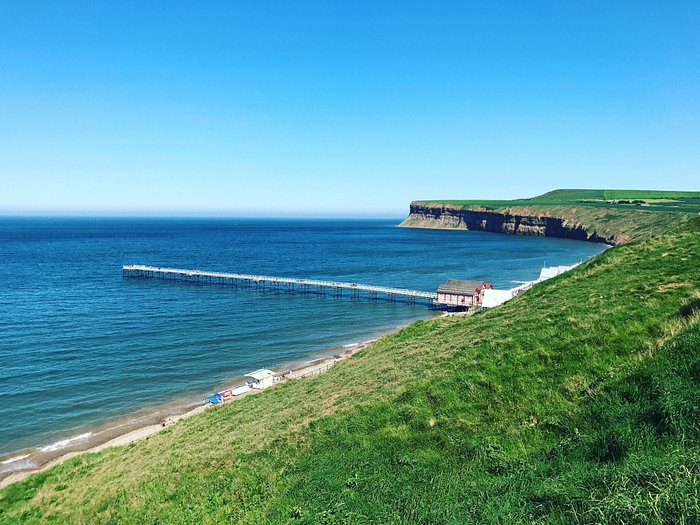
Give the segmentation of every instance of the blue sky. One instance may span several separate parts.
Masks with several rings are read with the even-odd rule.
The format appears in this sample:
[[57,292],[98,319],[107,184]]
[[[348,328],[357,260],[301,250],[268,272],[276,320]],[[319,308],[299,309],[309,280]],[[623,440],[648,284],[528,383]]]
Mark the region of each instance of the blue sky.
[[507,2],[362,2],[20,2],[2,2],[0,13],[0,213],[30,213],[315,216],[401,216],[413,198],[509,198],[531,196],[559,187],[700,190],[700,2]]

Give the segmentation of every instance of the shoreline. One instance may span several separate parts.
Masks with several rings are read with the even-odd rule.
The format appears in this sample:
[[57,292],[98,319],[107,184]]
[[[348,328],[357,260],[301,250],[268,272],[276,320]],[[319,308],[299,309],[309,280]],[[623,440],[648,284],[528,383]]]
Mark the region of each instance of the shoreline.
[[[39,459],[38,464],[33,462],[26,468],[22,468],[0,472],[0,490],[35,473],[41,472],[83,453],[94,453],[110,447],[121,446],[146,438],[177,422],[209,409],[216,408],[220,405],[211,405],[203,402],[175,405],[164,405],[156,411],[137,416],[132,423],[126,423],[98,431],[94,434],[89,432],[66,439],[44,447],[16,451],[15,456],[8,456],[0,465],[23,461],[28,458]],[[292,380],[314,376],[327,372],[337,363],[370,346],[380,338],[398,332],[416,320],[376,332],[373,338],[365,341],[324,348],[307,354],[312,359],[291,361],[283,365],[270,367],[279,376],[272,386]],[[524,292],[536,284],[555,275],[550,276],[532,281],[528,281],[509,291]],[[232,388],[231,383],[243,381],[243,377],[239,376],[213,387],[215,392]],[[469,312],[450,313],[443,312],[425,319],[459,315],[468,315]],[[252,389],[222,404],[227,404],[260,391]],[[86,442],[91,436],[105,433],[107,438],[100,442]],[[569,267],[557,267],[569,270],[581,263],[577,263]],[[340,351],[333,354],[331,350]],[[124,426],[122,431],[116,430]],[[141,424],[135,422],[141,420]]]
[[[55,444],[40,448],[17,451],[16,456],[9,456],[5,461],[9,463],[23,461],[32,456],[38,454],[39,463],[27,468],[8,471],[4,473],[0,472],[0,490],[16,482],[21,481],[33,474],[41,472],[81,454],[98,452],[107,448],[126,445],[147,438],[176,423],[181,419],[185,419],[209,409],[217,409],[220,405],[213,406],[202,403],[194,405],[189,405],[189,409],[169,415],[148,414],[135,419],[148,420],[148,423],[133,427],[127,424],[109,428],[96,434],[117,429],[121,426],[126,427],[125,431],[112,435],[102,442],[94,444],[80,443],[82,436],[91,437],[92,432],[57,442],[66,444],[63,451],[55,455],[49,453],[58,451],[51,449]],[[325,354],[330,348],[311,353],[310,356],[317,355],[309,360],[292,362],[272,369],[280,375],[280,379],[274,383],[273,387],[284,382],[315,376],[327,372],[337,363],[370,346],[381,337],[398,332],[412,323],[407,323],[398,326],[374,338],[358,343],[347,344],[338,349],[343,351],[333,355]],[[249,395],[258,393],[262,390],[251,390],[223,404],[228,404]],[[239,377],[231,379],[228,383],[243,380]],[[46,454],[45,460],[41,461],[41,454]],[[78,441],[73,445],[69,445],[72,440]]]

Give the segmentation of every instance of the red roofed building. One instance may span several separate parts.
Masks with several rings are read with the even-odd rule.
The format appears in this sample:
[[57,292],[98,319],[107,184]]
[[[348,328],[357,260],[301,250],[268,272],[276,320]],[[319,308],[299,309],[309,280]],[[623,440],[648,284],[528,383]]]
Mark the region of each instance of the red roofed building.
[[461,306],[467,308],[480,305],[483,299],[483,294],[484,290],[492,288],[492,284],[486,282],[474,280],[468,280],[450,279],[445,283],[440,284],[437,291],[437,303],[452,306]]

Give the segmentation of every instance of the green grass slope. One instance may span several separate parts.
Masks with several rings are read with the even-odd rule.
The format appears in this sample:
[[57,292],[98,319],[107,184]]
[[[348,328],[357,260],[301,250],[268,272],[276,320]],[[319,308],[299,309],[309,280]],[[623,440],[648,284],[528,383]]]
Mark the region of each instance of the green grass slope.
[[613,248],[564,275],[541,284],[499,308],[476,315],[419,322],[382,340],[315,379],[295,381],[185,420],[148,439],[128,446],[80,456],[0,491],[0,523],[403,523],[697,523],[700,519],[700,328],[700,233],[697,220],[677,230],[644,241]]

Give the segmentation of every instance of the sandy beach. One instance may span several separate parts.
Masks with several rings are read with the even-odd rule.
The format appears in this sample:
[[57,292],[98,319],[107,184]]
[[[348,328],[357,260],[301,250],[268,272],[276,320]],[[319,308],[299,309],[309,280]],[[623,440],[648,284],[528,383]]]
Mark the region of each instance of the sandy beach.
[[[34,468],[20,470],[10,473],[0,480],[0,488],[25,479],[32,474],[43,471],[68,460],[80,454],[95,453],[110,447],[123,446],[148,437],[157,433],[181,420],[210,409],[217,409],[222,405],[207,405],[201,404],[192,409],[182,413],[165,417],[162,421],[156,424],[151,424],[127,431],[95,446],[83,449],[71,449]],[[324,357],[303,363],[294,367],[284,366],[274,370],[279,378],[273,386],[292,380],[296,380],[315,376],[327,372],[337,363],[370,346],[377,339],[372,339],[346,348],[343,352],[330,357]],[[226,403],[235,402],[246,396],[256,394],[263,390],[251,390]]]

